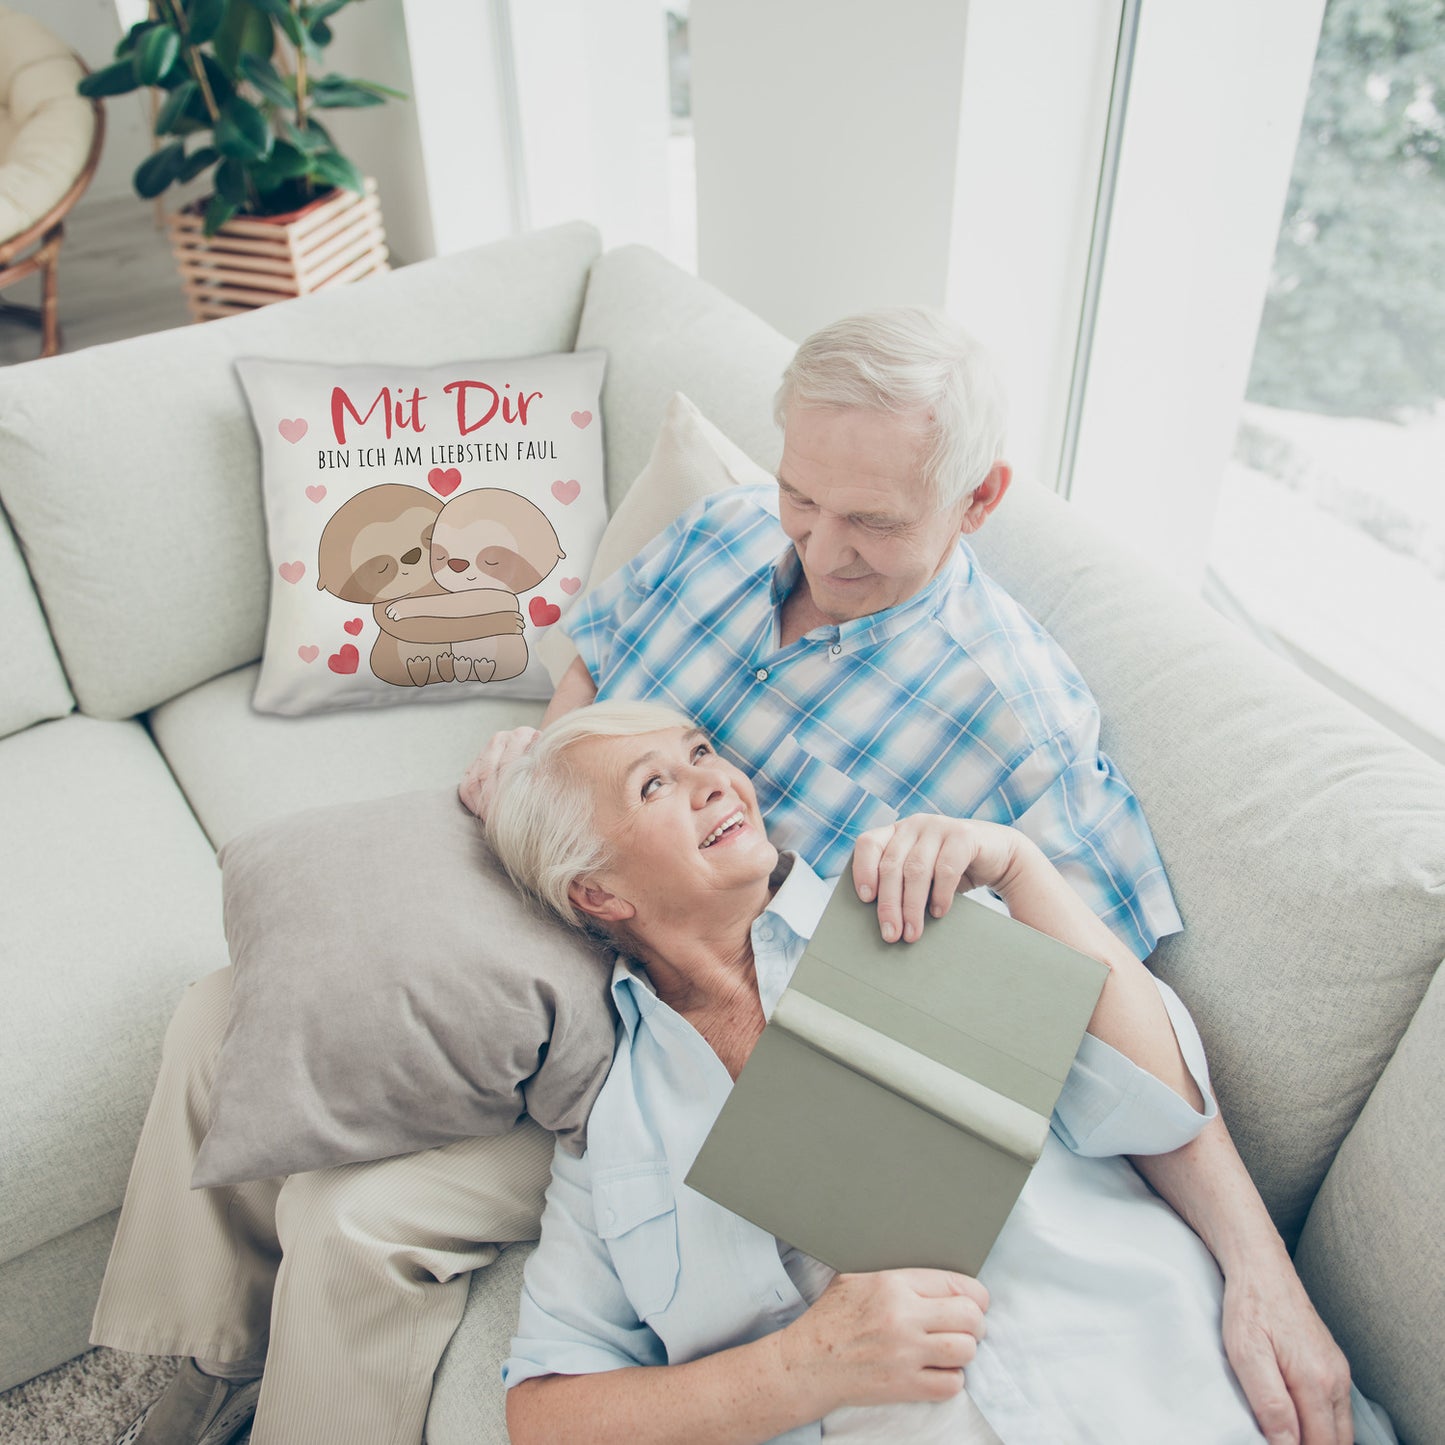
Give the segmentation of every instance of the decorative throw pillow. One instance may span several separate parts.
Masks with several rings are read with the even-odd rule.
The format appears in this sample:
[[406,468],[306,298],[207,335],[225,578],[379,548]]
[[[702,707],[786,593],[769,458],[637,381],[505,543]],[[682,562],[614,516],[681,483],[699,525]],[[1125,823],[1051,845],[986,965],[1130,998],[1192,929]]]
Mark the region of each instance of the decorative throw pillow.
[[588,1112],[612,1062],[615,1022],[609,991],[613,957],[575,931],[524,903],[454,791],[424,792],[300,813],[255,828],[222,847],[224,919],[234,970],[230,1016],[210,1100],[210,1124],[193,1175],[193,1187],[223,1185],[385,1157],[508,1130],[525,1111],[580,1153]]
[[[684,512],[703,499],[730,486],[775,482],[775,478],[729,439],[680,391],[671,398],[648,462],[618,506],[599,543],[583,597],[639,553],[642,548]],[[554,628],[538,645],[538,655],[557,683],[578,654],[563,628]]]
[[552,691],[547,671],[533,656],[535,642],[559,621],[582,587],[607,520],[599,396],[606,353],[583,352],[427,367],[342,366],[255,360],[236,362],[260,439],[272,591],[264,657],[252,705],[259,711],[296,715],[324,709],[491,695],[544,698]]

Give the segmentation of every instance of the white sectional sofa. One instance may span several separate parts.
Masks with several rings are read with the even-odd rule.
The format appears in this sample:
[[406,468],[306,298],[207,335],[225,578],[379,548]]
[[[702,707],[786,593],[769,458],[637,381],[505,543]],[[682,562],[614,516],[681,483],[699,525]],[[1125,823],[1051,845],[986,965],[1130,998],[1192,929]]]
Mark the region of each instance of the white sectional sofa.
[[[780,452],[769,402],[791,344],[738,306],[639,247],[601,255],[594,231],[577,224],[431,262],[319,298],[0,371],[0,609],[6,674],[0,712],[0,1388],[80,1353],[154,1073],[162,1030],[186,982],[226,963],[214,849],[249,826],[302,807],[449,784],[492,730],[538,718],[540,704],[481,701],[282,719],[249,708],[269,591],[256,442],[231,362],[236,355],[429,363],[597,346],[609,352],[604,418],[609,493],[614,504],[643,465],[670,394],[680,389],[764,466]],[[980,560],[1052,630],[1092,684],[1105,718],[1104,742],[1143,799],[1187,925],[1153,961],[1196,1012],[1227,1120],[1317,1303],[1348,1352],[1362,1388],[1386,1405],[1407,1442],[1445,1441],[1445,980],[1445,772],[1269,656],[1093,532],[1066,505],[1023,479],[977,539]],[[440,1372],[427,1433],[437,1445],[505,1440],[497,1369],[513,1319],[523,1245],[474,1278],[469,1309]]]

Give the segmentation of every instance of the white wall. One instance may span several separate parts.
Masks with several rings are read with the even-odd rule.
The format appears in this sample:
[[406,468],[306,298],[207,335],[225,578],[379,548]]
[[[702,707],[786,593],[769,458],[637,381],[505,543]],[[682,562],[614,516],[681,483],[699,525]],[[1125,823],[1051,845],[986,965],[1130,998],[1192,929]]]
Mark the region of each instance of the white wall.
[[692,88],[698,186],[698,272],[795,339],[850,311],[891,304],[943,304],[947,288],[968,5],[955,0],[818,0],[694,0],[691,8]]

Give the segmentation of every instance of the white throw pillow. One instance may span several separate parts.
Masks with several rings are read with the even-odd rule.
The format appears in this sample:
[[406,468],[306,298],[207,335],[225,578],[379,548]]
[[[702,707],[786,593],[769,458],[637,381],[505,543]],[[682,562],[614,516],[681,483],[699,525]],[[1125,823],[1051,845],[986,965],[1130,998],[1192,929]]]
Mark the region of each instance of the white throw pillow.
[[[647,464],[618,506],[599,543],[583,597],[628,562],[677,517],[708,496],[734,485],[775,483],[775,478],[731,441],[681,392],[673,394]],[[554,628],[539,644],[537,654],[557,682],[579,654],[562,628]]]
[[599,398],[606,353],[591,351],[430,367],[343,366],[247,359],[236,363],[261,443],[272,596],[264,654],[253,703],[257,711],[295,715],[335,708],[488,696],[547,698],[553,685],[533,649],[579,596],[607,521]]

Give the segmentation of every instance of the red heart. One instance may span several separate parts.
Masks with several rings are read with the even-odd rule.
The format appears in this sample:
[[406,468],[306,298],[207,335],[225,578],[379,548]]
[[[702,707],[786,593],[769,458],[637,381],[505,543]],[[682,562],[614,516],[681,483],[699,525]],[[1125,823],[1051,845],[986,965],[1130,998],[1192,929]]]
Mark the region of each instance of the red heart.
[[278,431],[287,442],[295,445],[305,436],[308,430],[308,424],[306,419],[283,419],[278,424]]
[[552,482],[550,489],[553,495],[564,505],[569,505],[576,500],[580,492],[580,484],[576,479],[564,481],[560,480]]
[[282,578],[293,585],[301,580],[305,573],[305,564],[301,561],[281,563],[278,569]]
[[333,672],[344,675],[349,675],[356,672],[359,662],[359,655],[358,650],[353,644],[345,644],[340,648],[339,652],[328,657],[328,666]]
[[579,589],[581,585],[581,579],[573,577],[565,577],[560,579],[560,584],[563,590],[570,595],[574,595]]
[[363,620],[359,617],[343,623],[345,631],[352,636],[356,636],[360,634],[363,626]]
[[298,648],[298,655],[303,662],[310,663],[314,662],[319,654],[319,648],[314,645],[303,645]]
[[458,468],[443,469],[435,466],[428,474],[428,481],[433,490],[443,497],[450,496],[461,483],[461,474]]
[[571,420],[574,425],[580,429],[584,429],[593,421],[593,415],[591,411],[585,410],[581,411],[574,411],[571,415]]
[[529,607],[529,612],[532,622],[539,627],[549,626],[557,621],[561,615],[561,608],[549,603],[542,597],[535,597],[530,600]]

